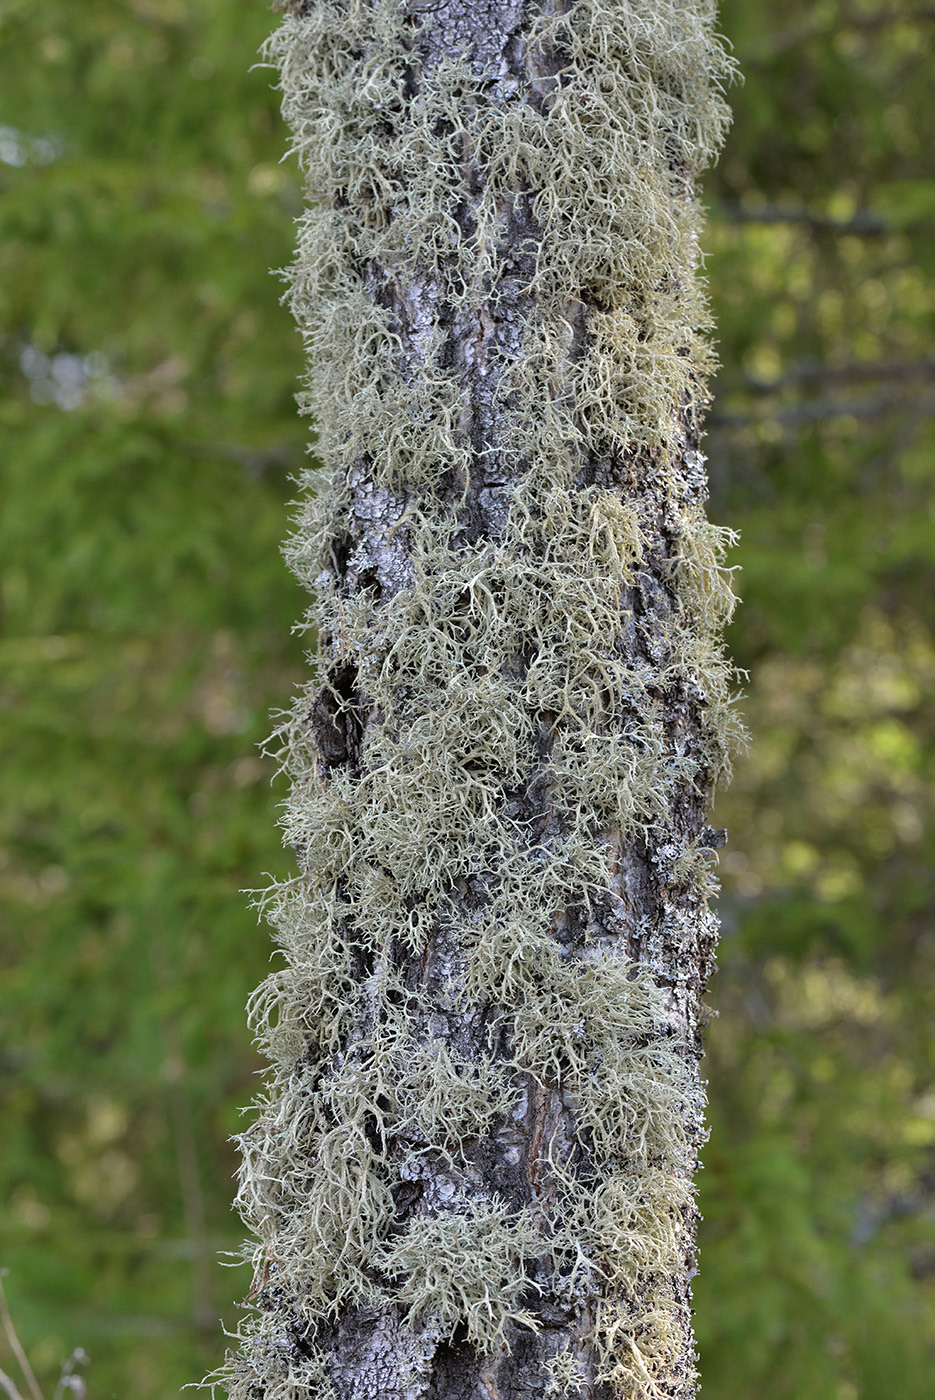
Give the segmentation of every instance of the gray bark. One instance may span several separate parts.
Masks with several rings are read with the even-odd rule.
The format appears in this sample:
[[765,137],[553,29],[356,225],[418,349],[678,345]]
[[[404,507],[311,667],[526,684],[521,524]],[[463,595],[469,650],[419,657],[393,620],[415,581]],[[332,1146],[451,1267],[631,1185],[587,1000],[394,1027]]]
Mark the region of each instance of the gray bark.
[[[461,153],[438,215],[453,226],[446,250],[408,255],[391,237],[419,192],[421,170],[410,162],[381,216],[382,244],[367,232],[370,205],[339,172],[325,192],[338,219],[357,219],[345,258],[357,304],[372,306],[392,351],[389,375],[369,386],[427,436],[435,380],[448,429],[432,476],[411,467],[411,444],[387,467],[377,427],[354,444],[330,380],[314,404],[336,471],[312,563],[307,520],[301,520],[292,559],[319,592],[321,680],[299,707],[289,737],[296,783],[289,828],[306,880],[278,910],[292,971],[270,994],[280,1019],[269,1040],[282,1068],[246,1146],[245,1213],[262,1239],[254,1296],[263,1316],[228,1372],[232,1395],[450,1400],[665,1394],[687,1400],[695,1379],[690,1303],[695,1225],[690,1183],[702,1137],[701,998],[713,964],[716,925],[706,906],[705,856],[723,837],[706,826],[710,790],[723,756],[723,668],[710,644],[711,610],[726,610],[710,535],[699,514],[707,489],[699,443],[704,361],[695,344],[694,253],[657,227],[694,228],[693,172],[677,144],[654,161],[664,183],[642,236],[659,242],[651,287],[587,271],[560,286],[542,276],[546,249],[576,232],[550,223],[528,158],[508,188],[490,175],[500,151],[483,143],[484,122],[527,107],[545,132],[566,80],[567,54],[523,0],[407,0],[400,101],[378,134],[386,170],[396,150],[419,150],[420,104],[457,60],[479,80],[465,101],[464,132],[435,110],[424,140]],[[567,644],[566,588],[586,586],[552,557],[545,489],[529,487],[541,465],[522,445],[564,391],[570,398],[561,509],[603,530],[619,505],[638,526],[639,545],[609,576],[616,616],[599,611],[592,626],[613,634]],[[616,308],[633,313],[633,356],[646,341],[660,287],[691,333],[669,356],[673,385],[634,390],[634,403],[664,401],[667,413],[629,434],[589,424],[575,367],[596,362],[603,318]],[[523,773],[496,765],[497,742],[463,753],[432,738],[445,682],[468,692],[481,710],[493,693],[523,708]],[[515,855],[520,889],[541,888],[540,915],[560,972],[518,982],[477,972],[500,917],[510,927],[508,866]],[[664,1082],[657,1103],[605,1071],[613,1038],[561,989],[622,969],[643,1018],[617,1037]],[[452,1306],[399,1251],[418,1226],[454,1253],[453,1284],[470,1275],[472,1230],[482,1259],[484,1208],[514,1234],[493,1238],[490,1289],[500,1327],[484,1333],[470,1290]],[[469,816],[437,819],[422,894],[408,872],[407,826],[420,822],[419,763],[429,808],[438,741],[462,778]],[[570,1255],[568,1220],[613,1181],[630,1191],[622,1264],[604,1259],[600,1240]],[[446,1054],[463,1079],[504,1088],[487,1116],[472,1108],[454,1139],[420,1112]],[[314,126],[310,171],[349,110],[314,93],[291,104],[296,135]],[[513,643],[497,652],[481,622],[471,580],[485,574],[494,610],[528,596],[529,618],[512,617]],[[341,1204],[350,1168],[326,1166],[335,1143],[363,1124],[369,1176],[358,1207]],[[330,837],[306,813],[308,792],[331,813],[340,790],[352,810],[348,856],[320,854]],[[300,260],[296,305],[316,356],[337,282],[319,279],[309,299]],[[628,821],[613,818],[602,793],[611,776],[587,762],[589,739],[600,753],[627,755]],[[519,373],[545,328],[561,326],[565,345],[536,379]],[[633,1139],[602,1149],[593,1093],[606,1092],[608,1124],[620,1109]],[[337,1193],[300,1248],[300,1214],[322,1180]],[[333,962],[307,1014],[302,1009],[315,938]],[[371,50],[347,40],[358,89],[387,39],[375,23]],[[365,803],[387,769],[397,783],[371,820]],[[358,1121],[340,1094],[357,1073],[366,1110]],[[308,1283],[308,1256],[330,1249],[338,1261]],[[545,632],[536,609],[550,579],[560,579]],[[640,1174],[670,1183],[661,1194],[640,1195]],[[565,677],[550,690],[531,678],[552,666]],[[400,825],[398,861],[379,833]],[[411,641],[420,606],[426,618],[424,649]],[[346,393],[364,400],[366,365]],[[580,1041],[586,1071],[560,1047]],[[327,929],[308,908],[330,899]],[[642,5],[640,34],[652,32],[653,6]],[[640,1205],[667,1218],[641,1226]],[[671,27],[680,9],[657,7]]]

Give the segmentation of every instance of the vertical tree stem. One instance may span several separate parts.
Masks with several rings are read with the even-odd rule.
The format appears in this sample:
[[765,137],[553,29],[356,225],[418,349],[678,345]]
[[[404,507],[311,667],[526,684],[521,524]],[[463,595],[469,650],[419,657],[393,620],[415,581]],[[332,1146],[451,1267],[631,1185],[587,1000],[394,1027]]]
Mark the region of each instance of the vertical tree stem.
[[233,1396],[462,1400],[466,1397],[691,1396],[695,1377],[689,1289],[694,1247],[693,1176],[703,1129],[699,1020],[717,929],[707,906],[712,845],[705,811],[729,741],[729,674],[717,637],[734,601],[720,560],[726,539],[702,515],[706,486],[699,436],[709,360],[698,280],[696,174],[719,144],[726,118],[719,90],[728,73],[706,0],[526,5],[508,0],[314,0],[290,5],[271,47],[313,202],[302,222],[291,300],[309,345],[311,398],[329,483],[313,480],[290,547],[291,564],[314,591],[320,673],[282,731],[293,786],[285,824],[302,872],[268,901],[288,961],[256,993],[253,1010],[274,1068],[255,1124],[245,1136],[241,1208],[257,1235],[256,1316],[226,1374]]

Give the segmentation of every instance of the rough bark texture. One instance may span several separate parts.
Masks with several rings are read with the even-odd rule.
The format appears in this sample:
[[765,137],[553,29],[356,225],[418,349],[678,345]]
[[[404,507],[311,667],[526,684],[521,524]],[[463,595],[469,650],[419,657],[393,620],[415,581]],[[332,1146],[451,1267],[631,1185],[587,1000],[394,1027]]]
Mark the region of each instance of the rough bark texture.
[[315,591],[320,674],[282,732],[294,784],[285,824],[302,872],[268,899],[287,963],[258,990],[253,1011],[274,1065],[256,1123],[245,1136],[242,1209],[257,1237],[254,1317],[224,1377],[234,1397],[404,1400],[692,1395],[695,1377],[690,1305],[694,1228],[692,1182],[703,1125],[699,1022],[714,946],[706,807],[726,752],[729,674],[716,639],[732,598],[720,560],[724,539],[703,517],[704,307],[697,290],[695,174],[719,142],[725,114],[717,90],[726,73],[705,0],[537,5],[514,0],[294,3],[271,47],[281,69],[285,106],[316,202],[303,222],[292,299],[311,351],[311,400],[331,481],[315,483],[290,548],[292,564]]

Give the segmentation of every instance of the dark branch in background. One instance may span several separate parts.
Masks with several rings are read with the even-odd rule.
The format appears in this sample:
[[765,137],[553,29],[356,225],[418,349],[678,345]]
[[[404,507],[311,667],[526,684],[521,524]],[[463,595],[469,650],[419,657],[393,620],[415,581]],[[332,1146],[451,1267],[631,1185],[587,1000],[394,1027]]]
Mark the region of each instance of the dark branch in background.
[[[850,1233],[850,1243],[856,1247],[865,1246],[886,1225],[892,1220],[920,1215],[931,1210],[935,1194],[935,1183],[930,1174],[923,1176],[918,1189],[885,1196],[881,1199],[861,1199],[858,1205],[857,1215]],[[927,1251],[924,1247],[921,1251],[914,1251],[914,1270],[932,1256],[931,1246]],[[929,1271],[923,1268],[920,1273]]]
[[[905,395],[891,393],[844,401],[824,399],[810,401],[778,410],[759,413],[710,413],[707,421],[712,431],[719,429],[729,430],[769,422],[792,428],[845,418],[867,420],[880,417],[897,407],[908,407]],[[935,414],[935,394],[927,394],[913,400],[911,404],[912,416],[917,419]]]
[[[791,387],[814,384],[844,384],[866,380],[906,381],[935,379],[935,358],[912,362],[884,361],[856,362],[838,366],[824,364],[818,361],[804,361],[791,366],[779,378],[769,381],[759,380],[751,376],[743,380],[742,389],[758,395],[770,395]],[[720,392],[729,393],[734,386],[726,384],[720,386]]]
[[724,201],[711,206],[711,216],[735,223],[782,224],[802,225],[812,229],[844,235],[879,236],[917,226],[917,224],[897,226],[885,217],[868,210],[859,211],[849,219],[841,220],[828,215],[813,212],[805,208],[792,208],[769,204],[753,210],[737,202]]
[[899,23],[928,23],[935,22],[935,8],[925,7],[907,11],[881,12],[874,14],[855,14],[844,16],[837,28],[857,30],[873,30]]
[[864,420],[880,416],[897,406],[909,407],[914,420],[935,412],[935,393],[925,393],[908,399],[902,387],[921,381],[935,381],[935,358],[911,362],[857,362],[836,366],[808,360],[793,365],[775,380],[765,381],[749,376],[739,383],[715,385],[715,402],[749,395],[763,399],[796,388],[843,386],[864,381],[889,382],[891,389],[860,398],[842,400],[825,397],[758,411],[713,411],[707,420],[711,429],[729,429],[768,422],[795,427],[846,417]]
[[196,457],[228,461],[240,466],[248,476],[257,477],[269,470],[285,470],[299,466],[299,455],[293,446],[284,444],[261,447],[190,440],[181,444],[182,450]]
[[747,70],[768,64],[778,56],[817,40],[826,40],[845,30],[870,32],[898,24],[927,23],[935,22],[935,8],[925,7],[906,11],[882,11],[872,14],[845,13],[838,16],[832,25],[799,25],[771,36],[762,44],[744,55],[744,66]]

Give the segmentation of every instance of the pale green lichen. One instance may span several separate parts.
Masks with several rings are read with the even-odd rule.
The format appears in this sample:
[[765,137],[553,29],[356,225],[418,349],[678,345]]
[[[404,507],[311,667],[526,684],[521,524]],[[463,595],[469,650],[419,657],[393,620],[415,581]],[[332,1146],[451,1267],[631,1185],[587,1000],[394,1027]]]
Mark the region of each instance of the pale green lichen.
[[408,1311],[409,1321],[429,1315],[438,1325],[441,1335],[450,1337],[460,1324],[466,1328],[468,1341],[486,1355],[505,1343],[508,1323],[536,1328],[536,1315],[523,1309],[519,1297],[529,1287],[523,1263],[541,1250],[541,1240],[530,1219],[510,1213],[500,1201],[487,1202],[459,1202],[442,1215],[414,1219],[403,1234],[390,1242],[378,1255],[378,1264],[392,1280],[399,1280],[395,1296]]
[[[313,687],[282,726],[282,759],[294,782],[283,828],[301,856],[303,877],[271,892],[266,906],[287,962],[256,991],[250,1013],[273,1070],[244,1147],[239,1206],[256,1236],[257,1298],[272,1310],[247,1323],[226,1379],[235,1400],[332,1400],[325,1354],[298,1355],[288,1339],[355,1306],[389,1302],[448,1336],[460,1325],[482,1353],[507,1343],[512,1327],[533,1325],[531,1260],[551,1261],[558,1288],[593,1302],[600,1374],[622,1397],[655,1395],[681,1326],[667,1280],[680,1266],[692,1212],[690,1123],[698,1123],[701,1093],[689,1054],[672,1039],[667,998],[652,975],[594,944],[570,950],[555,936],[562,909],[588,909],[610,885],[622,845],[665,824],[675,791],[724,771],[732,732],[731,675],[718,636],[734,602],[722,554],[731,537],[709,525],[680,475],[683,408],[704,403],[707,315],[697,273],[700,214],[690,183],[719,145],[727,116],[719,93],[731,67],[713,39],[709,0],[584,0],[534,19],[529,49],[553,56],[536,82],[541,102],[491,103],[488,76],[464,58],[436,63],[413,96],[404,85],[413,40],[404,7],[393,0],[320,0],[292,5],[268,52],[280,69],[284,110],[316,201],[301,221],[289,297],[315,366],[307,399],[328,469],[302,504],[286,557],[318,597],[310,618],[330,668],[352,667],[365,704],[332,689],[333,708],[348,722],[375,713],[359,772],[319,772],[307,721]],[[459,385],[436,328],[410,346],[373,296],[364,269],[431,279],[449,312],[496,298],[505,273],[495,247],[516,190],[528,189],[541,238],[527,255],[529,312],[520,354],[499,357],[491,384],[522,477],[506,494],[497,537],[465,545],[446,483],[471,481]],[[427,1153],[463,1175],[468,1145],[508,1119],[522,1084],[559,1089],[574,1109],[577,1139],[594,1172],[584,1187],[567,1161],[549,1156],[552,1201],[533,1214],[460,1193],[393,1226],[400,1164]],[[435,927],[458,918],[461,955],[449,1005],[490,1002],[510,1053],[464,1058],[431,1030],[430,1009],[398,981],[390,950],[419,954]],[[337,563],[341,526],[362,461],[402,554],[404,575],[390,602],[342,590]],[[627,604],[661,519],[670,542],[664,624],[651,662],[632,660],[623,638],[636,624]],[[634,499],[578,481],[581,462],[638,453],[653,490]],[[704,719],[698,745],[673,749],[657,697],[669,685],[695,695]],[[688,842],[672,852],[669,877],[707,895],[709,851]],[[485,171],[469,241],[457,217],[467,161]],[[575,1394],[582,1359],[564,1351],[549,1362],[548,1394]],[[532,783],[552,815],[536,834],[512,797]],[[465,919],[451,893],[482,876],[486,899]]]

